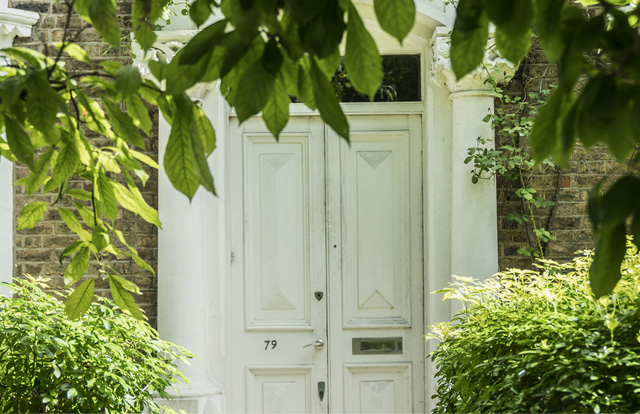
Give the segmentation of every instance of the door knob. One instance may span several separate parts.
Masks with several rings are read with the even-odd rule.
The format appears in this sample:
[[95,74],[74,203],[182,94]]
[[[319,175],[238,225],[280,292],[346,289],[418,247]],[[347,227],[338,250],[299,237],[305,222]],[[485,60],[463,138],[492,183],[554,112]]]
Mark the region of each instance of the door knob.
[[314,346],[318,349],[322,349],[324,346],[324,340],[320,339],[317,339],[316,341],[303,346],[303,348]]

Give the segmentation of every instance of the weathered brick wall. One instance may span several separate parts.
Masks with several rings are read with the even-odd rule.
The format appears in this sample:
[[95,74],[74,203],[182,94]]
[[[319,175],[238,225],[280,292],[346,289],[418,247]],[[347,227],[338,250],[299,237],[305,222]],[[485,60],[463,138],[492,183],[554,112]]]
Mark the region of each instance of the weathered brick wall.
[[[32,229],[16,231],[14,235],[15,245],[15,275],[26,273],[52,278],[52,287],[58,289],[64,288],[63,275],[68,259],[61,266],[57,259],[64,248],[77,238],[65,225],[54,206],[47,211],[43,221]],[[43,0],[12,0],[10,7],[38,12],[41,16],[30,38],[18,38],[13,45],[32,48],[54,57],[57,53],[51,43],[63,40],[68,10],[66,4]],[[88,27],[74,12],[68,23],[70,39],[81,45],[96,63],[107,59],[131,63],[130,46],[126,42],[118,49],[110,48],[93,29]],[[157,228],[127,211],[121,210],[116,221],[116,228],[124,232],[129,243],[138,249],[139,255],[157,270]],[[156,277],[141,269],[130,260],[108,257],[102,262],[112,266],[125,277],[135,282],[141,288],[142,294],[136,300],[154,325],[157,313],[157,282]],[[29,198],[21,186],[15,186],[14,193],[15,216],[16,220],[23,206],[32,201],[55,201],[57,193],[43,194],[39,193]],[[150,177],[145,187],[141,187],[141,192],[148,203],[157,209],[157,171],[147,170]],[[157,111],[149,107],[155,126],[150,137],[145,138],[146,146],[142,151],[157,161]],[[123,29],[123,37],[128,35],[127,28],[131,13],[131,1],[117,2],[118,15]],[[109,294],[108,280],[99,278],[97,264],[92,261],[89,271],[89,277],[96,277],[96,293],[105,296]],[[69,185],[91,191],[91,183],[74,176]],[[68,70],[87,70],[88,66],[63,57]],[[14,181],[28,174],[30,170],[17,164],[14,168]],[[108,144],[108,140],[85,132],[94,145]],[[75,210],[73,204],[66,196],[55,205]]]
[[[594,248],[592,228],[587,211],[587,201],[592,187],[605,175],[615,176],[626,171],[626,165],[616,162],[603,146],[596,146],[588,150],[578,144],[569,162],[569,168],[561,169],[548,167],[534,172],[529,179],[529,186],[535,189],[546,200],[555,201],[555,206],[537,211],[536,224],[550,231],[556,238],[545,246],[545,258],[561,261],[567,261],[574,257],[576,251]],[[512,267],[531,267],[532,260],[517,253],[518,249],[529,245],[529,236],[533,237],[530,225],[518,224],[507,218],[510,212],[522,212],[523,206],[519,198],[514,194],[518,187],[513,181],[500,178],[498,182],[498,219],[499,263],[501,269]],[[522,64],[507,89],[511,96],[525,96],[525,92],[539,92],[557,84],[557,67],[548,63],[539,45],[534,42],[534,47],[527,58]],[[497,147],[510,143],[503,137],[497,136],[496,141]],[[526,147],[527,143],[524,139],[519,145]]]

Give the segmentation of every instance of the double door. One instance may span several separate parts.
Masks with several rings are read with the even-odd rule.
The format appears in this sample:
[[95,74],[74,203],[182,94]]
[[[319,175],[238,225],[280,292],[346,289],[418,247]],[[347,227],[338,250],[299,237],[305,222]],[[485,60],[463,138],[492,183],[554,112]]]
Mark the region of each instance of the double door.
[[235,412],[288,413],[364,412],[369,413],[424,412],[425,394],[424,380],[423,301],[421,117],[414,115],[350,117],[351,142],[341,139],[316,116],[293,117],[277,143],[265,128],[261,119],[252,119],[239,126],[232,118],[230,142],[230,227],[232,256],[230,309],[231,317],[229,410]]

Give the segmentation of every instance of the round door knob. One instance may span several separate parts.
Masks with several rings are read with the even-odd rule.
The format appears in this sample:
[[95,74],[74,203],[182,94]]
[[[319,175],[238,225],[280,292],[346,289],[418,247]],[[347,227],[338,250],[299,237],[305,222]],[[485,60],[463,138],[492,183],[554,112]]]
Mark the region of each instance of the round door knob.
[[318,339],[314,342],[310,343],[303,346],[303,348],[314,346],[317,348],[315,349],[321,349],[324,347],[324,343],[325,344],[323,339]]

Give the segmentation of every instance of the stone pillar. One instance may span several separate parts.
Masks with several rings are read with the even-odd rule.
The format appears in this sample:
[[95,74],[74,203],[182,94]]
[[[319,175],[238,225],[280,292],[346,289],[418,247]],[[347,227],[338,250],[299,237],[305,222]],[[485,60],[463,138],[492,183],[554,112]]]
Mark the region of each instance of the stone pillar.
[[[218,361],[217,355],[222,351],[217,346],[220,341],[211,340],[212,336],[224,337],[223,332],[211,332],[219,328],[221,288],[214,283],[218,278],[222,255],[218,247],[219,230],[217,215],[220,209],[219,201],[202,187],[198,190],[191,201],[184,195],[175,190],[166,174],[162,170],[159,174],[158,197],[158,210],[163,227],[158,233],[158,330],[162,338],[187,348],[197,356],[189,365],[180,364],[181,371],[190,380],[190,384],[179,388],[171,401],[162,400],[157,401],[178,410],[183,410],[188,413],[224,413],[223,388],[215,378],[216,370],[212,365]],[[168,63],[196,32],[192,30],[157,32],[158,38],[153,48],[146,54],[134,43],[134,52],[139,59],[133,64],[138,67],[143,76],[150,76],[147,63],[151,59]],[[210,84],[200,84],[188,91],[192,99],[199,102],[209,116],[218,111],[219,93],[211,93],[216,87]],[[160,114],[158,127],[159,141],[159,159],[162,163],[171,128]],[[208,160],[210,168],[214,171],[218,150]],[[214,177],[219,178],[215,171]]]
[[[14,263],[13,250],[13,235],[14,231],[13,218],[13,164],[0,156],[0,282],[9,282],[13,274]],[[39,19],[38,13],[8,8],[8,0],[0,0],[0,49],[12,47],[15,37],[30,37],[32,27]],[[8,288],[0,285],[0,295],[8,296],[10,292]],[[3,66],[9,62],[0,53],[0,73]]]
[[490,74],[499,84],[514,73],[514,66],[509,62],[499,57],[491,43],[485,55],[482,66],[458,81],[452,71],[449,57],[450,41],[449,28],[438,28],[434,34],[433,43],[433,76],[448,87],[452,104],[452,117],[453,121],[451,143],[452,152],[451,191],[452,220],[451,224],[452,242],[451,271],[453,275],[487,278],[498,271],[496,183],[494,179],[481,180],[476,185],[471,182],[472,165],[463,163],[468,154],[468,148],[477,146],[477,138],[490,139],[486,146],[494,148],[494,132],[490,123],[482,122],[487,114],[492,114],[494,109],[494,96],[489,85],[484,82]]

